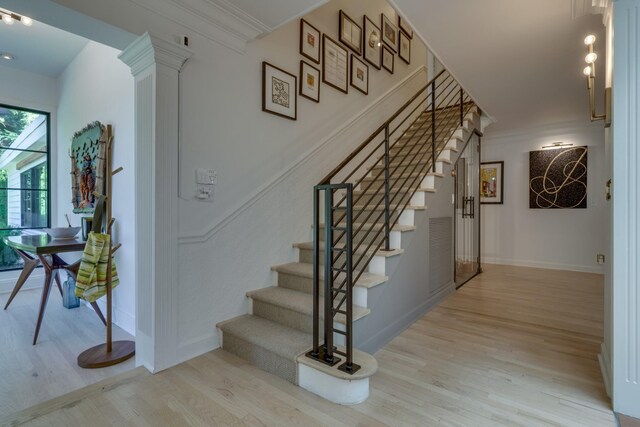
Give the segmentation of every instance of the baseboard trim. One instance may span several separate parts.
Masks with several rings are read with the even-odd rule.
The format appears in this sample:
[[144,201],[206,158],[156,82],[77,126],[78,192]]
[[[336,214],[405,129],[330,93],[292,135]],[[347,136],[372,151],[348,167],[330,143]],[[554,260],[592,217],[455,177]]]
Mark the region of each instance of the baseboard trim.
[[[114,305],[113,308],[113,323],[134,337],[136,333],[136,325],[135,316],[121,309]],[[106,317],[106,302],[102,299],[97,301],[100,308]]]
[[449,285],[443,287],[426,301],[418,306],[389,325],[376,334],[357,346],[357,348],[368,353],[373,354],[377,351],[385,346],[394,338],[404,331],[441,302],[455,292],[455,285],[452,281]]
[[483,257],[481,262],[484,264],[491,264],[515,266],[535,268],[570,271],[601,274],[605,274],[602,267],[585,266],[543,262],[500,258],[488,257]]
[[360,120],[364,118],[373,110],[384,103],[387,98],[401,89],[414,79],[423,73],[426,75],[426,67],[422,66],[384,93],[356,115],[349,120],[321,142],[317,144],[295,161],[288,166],[284,171],[253,192],[237,205],[222,215],[222,219],[213,223],[202,233],[179,236],[179,245],[203,243],[210,239],[221,230],[233,221],[236,217],[256,203],[279,185],[283,181],[297,170],[314,159],[315,155],[333,141],[356,124]]
[[178,351],[178,359],[177,363],[181,363],[221,347],[220,339],[217,339],[216,334],[212,333],[179,344]]
[[[13,289],[21,272],[17,270],[15,271],[9,271],[0,273],[0,294],[9,294]],[[42,288],[44,280],[44,275],[41,268],[37,268],[30,276],[21,289],[21,290],[36,289]]]
[[610,366],[611,366],[606,346],[604,342],[601,345],[601,349],[598,355],[598,359],[607,395],[611,398],[611,379]]

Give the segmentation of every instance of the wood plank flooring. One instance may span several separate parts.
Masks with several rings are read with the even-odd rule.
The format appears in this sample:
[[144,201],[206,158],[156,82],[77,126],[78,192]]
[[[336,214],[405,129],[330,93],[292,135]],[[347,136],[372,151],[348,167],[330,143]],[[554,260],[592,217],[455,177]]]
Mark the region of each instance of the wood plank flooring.
[[372,396],[363,404],[347,407],[332,404],[261,370],[221,350],[217,350],[155,375],[140,369],[62,397],[0,420],[1,425],[60,426],[104,425],[283,426],[294,425],[369,426],[616,426],[599,371],[597,355],[602,337],[603,299],[603,279],[600,275],[502,266],[485,266],[485,273],[471,281],[460,290],[405,331],[376,354],[381,369],[372,380]]
[[[20,291],[7,310],[0,309],[0,417],[68,393],[134,368],[134,360],[106,369],[90,370],[79,368],[76,363],[77,355],[91,346],[103,343],[105,339],[105,328],[93,310],[83,305],[74,309],[64,309],[58,290],[54,287],[51,292],[41,329],[37,345],[33,347],[32,342],[40,301],[41,290],[37,289]],[[118,327],[114,327],[114,339],[131,339],[130,335]],[[0,294],[1,307],[4,307],[9,294]]]

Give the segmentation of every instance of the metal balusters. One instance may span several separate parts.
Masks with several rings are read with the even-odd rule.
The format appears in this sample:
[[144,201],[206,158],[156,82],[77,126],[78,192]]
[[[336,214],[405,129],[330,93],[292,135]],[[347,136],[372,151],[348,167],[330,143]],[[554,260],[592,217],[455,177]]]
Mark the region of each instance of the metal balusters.
[[432,98],[431,107],[431,143],[432,165],[432,172],[436,172],[435,159],[436,159],[435,154],[436,142],[435,144],[436,138],[436,91],[435,80],[432,83],[432,89],[431,94]]
[[[428,171],[435,171],[436,160],[455,128],[464,122],[465,113],[473,107],[473,101],[449,73],[443,70],[409,100],[314,188],[313,347],[306,355],[327,364],[334,365],[340,361],[339,355],[347,359],[337,368],[348,373],[356,372],[359,368],[353,357],[353,286],[366,270],[369,263],[379,250],[390,250],[390,231],[399,220]],[[344,335],[345,350],[335,348],[333,334]],[[345,330],[334,328],[337,315],[346,317]],[[320,249],[320,220],[324,216],[324,251]],[[324,262],[324,281],[320,281],[322,259]],[[323,190],[324,194],[324,215],[320,213]],[[324,335],[324,343],[320,345],[321,327]],[[320,296],[320,286],[324,286],[324,298]],[[321,300],[324,304],[324,311],[320,309]],[[354,188],[359,188],[355,196]]]
[[385,152],[384,156],[385,162],[385,206],[384,211],[385,217],[384,222],[385,244],[384,251],[390,251],[390,229],[389,225],[390,219],[390,187],[389,164],[389,125],[385,129],[385,135],[384,148]]

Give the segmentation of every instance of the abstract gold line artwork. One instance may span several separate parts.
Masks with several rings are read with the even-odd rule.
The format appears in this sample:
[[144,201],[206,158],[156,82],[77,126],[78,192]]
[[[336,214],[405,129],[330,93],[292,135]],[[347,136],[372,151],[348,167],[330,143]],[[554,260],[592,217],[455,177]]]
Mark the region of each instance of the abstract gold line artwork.
[[587,208],[587,146],[535,151],[530,152],[530,177],[529,181],[530,197],[529,207],[535,209],[560,209]]

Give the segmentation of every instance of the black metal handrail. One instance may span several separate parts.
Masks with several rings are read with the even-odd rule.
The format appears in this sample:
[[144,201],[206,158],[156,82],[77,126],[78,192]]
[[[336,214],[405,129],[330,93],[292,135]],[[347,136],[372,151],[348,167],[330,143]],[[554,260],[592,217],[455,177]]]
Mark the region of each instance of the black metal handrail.
[[[436,160],[457,128],[464,123],[464,119],[475,103],[449,72],[443,70],[409,99],[346,158],[314,187],[313,300],[313,348],[306,355],[327,364],[334,365],[340,362],[339,354],[346,359],[338,368],[349,373],[355,373],[360,368],[353,360],[353,287],[379,250],[391,251],[390,233],[427,175],[436,172]],[[344,335],[344,351],[334,346],[334,334]],[[344,322],[344,330],[334,327],[339,315]],[[321,235],[320,210],[324,211],[324,231]],[[324,239],[324,249],[320,248],[320,241]],[[321,267],[324,282],[321,288]],[[320,345],[321,333],[324,343]]]

